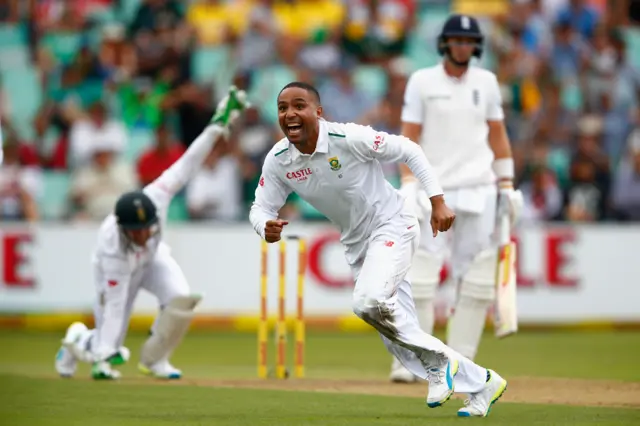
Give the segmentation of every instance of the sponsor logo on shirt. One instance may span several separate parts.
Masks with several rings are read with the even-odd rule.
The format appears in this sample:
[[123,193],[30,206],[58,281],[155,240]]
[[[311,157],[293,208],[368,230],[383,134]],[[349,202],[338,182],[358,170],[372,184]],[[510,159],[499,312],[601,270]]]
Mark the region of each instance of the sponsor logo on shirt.
[[373,149],[374,151],[378,151],[382,143],[383,145],[384,141],[384,137],[379,133],[378,133],[375,138],[375,139],[373,143]]
[[108,280],[108,285],[109,287],[113,287],[117,286],[118,282],[115,280]]
[[298,171],[288,172],[286,175],[287,179],[293,180],[294,179],[298,182],[304,181],[308,179],[309,176],[313,174],[312,169],[310,168],[304,168],[306,169],[296,170]]
[[265,182],[264,179],[264,178],[262,175],[259,181],[259,186],[263,187]]

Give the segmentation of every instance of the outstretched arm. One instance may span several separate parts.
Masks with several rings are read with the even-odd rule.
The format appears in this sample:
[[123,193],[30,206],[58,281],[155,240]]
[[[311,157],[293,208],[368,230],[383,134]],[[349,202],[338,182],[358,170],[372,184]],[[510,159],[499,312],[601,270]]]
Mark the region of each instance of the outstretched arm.
[[232,86],[229,90],[229,94],[218,104],[216,112],[210,123],[198,137],[192,143],[186,152],[158,178],[144,188],[144,192],[152,199],[158,208],[160,216],[163,217],[172,199],[192,178],[197,172],[206,158],[220,138],[223,137],[232,123],[248,105],[246,101],[246,94]]
[[283,227],[289,222],[278,219],[278,212],[286,202],[287,198],[291,191],[278,176],[275,161],[270,153],[264,163],[258,187],[255,192],[255,200],[252,205],[250,213],[250,221],[255,231],[264,239],[268,242],[275,242],[280,240],[280,235]]
[[370,127],[366,127],[353,124],[348,124],[349,146],[353,153],[363,162],[377,160],[388,162],[403,162],[409,167],[426,192],[431,201],[432,209],[430,222],[434,237],[440,232],[447,231],[452,225],[455,219],[455,214],[445,205],[443,191],[429,162],[421,148],[415,143],[404,136],[392,135],[385,132],[377,132]]
[[444,194],[436,175],[420,146],[404,136],[394,135],[383,132],[378,132],[370,127],[349,124],[350,146],[351,151],[362,161],[370,161],[376,159],[386,162],[401,162],[406,164],[431,198]]

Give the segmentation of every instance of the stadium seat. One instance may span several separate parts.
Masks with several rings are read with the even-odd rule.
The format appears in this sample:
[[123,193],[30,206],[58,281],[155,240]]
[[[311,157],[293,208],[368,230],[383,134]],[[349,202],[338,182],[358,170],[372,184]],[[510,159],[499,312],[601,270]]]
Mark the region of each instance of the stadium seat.
[[139,7],[143,0],[126,0],[124,1],[120,1],[119,12],[119,18],[127,23],[131,23],[135,17]]
[[48,220],[57,220],[62,218],[67,212],[67,204],[69,197],[71,178],[67,172],[51,171],[43,171],[43,189],[38,204],[41,218]]
[[249,97],[255,105],[261,105],[261,111],[264,118],[269,123],[277,121],[277,106],[275,100],[280,89],[289,82],[296,80],[296,75],[292,70],[285,66],[273,66],[255,70],[254,79],[251,89],[249,93]]
[[213,84],[216,95],[217,94],[223,93],[231,82],[235,71],[235,61],[232,60],[232,55],[228,46],[221,46],[219,47],[203,47],[196,49],[192,56],[191,62],[193,78],[197,84]]
[[43,37],[42,44],[56,59],[61,64],[66,65],[71,62],[81,48],[83,36],[79,33],[71,32],[61,33],[49,33]]
[[43,96],[39,80],[40,78],[38,71],[34,68],[28,67],[18,69],[4,70],[2,73],[2,81],[3,87],[7,94],[11,104],[13,117],[12,118],[22,137],[27,138],[33,137],[32,121],[36,114],[43,100]]
[[374,99],[378,100],[384,96],[387,88],[387,79],[385,71],[379,66],[364,65],[356,67],[354,74],[354,80],[356,87],[370,94]]
[[135,129],[130,131],[129,135],[129,139],[127,142],[125,151],[123,155],[125,160],[132,163],[135,163],[144,150],[145,150],[153,144],[155,137],[152,131],[144,129]]
[[626,50],[630,62],[636,69],[640,68],[640,29],[631,27],[625,29],[624,35],[627,46]]
[[189,220],[189,214],[185,196],[184,193],[178,193],[173,199],[169,207],[167,214],[167,218],[168,222],[184,222]]
[[26,31],[23,25],[0,24],[0,71],[18,68],[23,68],[29,65],[29,53],[27,41]]

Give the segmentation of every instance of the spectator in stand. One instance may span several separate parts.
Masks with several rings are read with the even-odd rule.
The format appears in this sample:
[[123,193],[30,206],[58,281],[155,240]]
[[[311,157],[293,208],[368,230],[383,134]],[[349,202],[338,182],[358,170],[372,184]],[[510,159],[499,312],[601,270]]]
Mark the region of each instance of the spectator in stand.
[[129,34],[135,36],[142,31],[152,31],[161,26],[167,26],[171,28],[176,28],[182,22],[182,13],[179,6],[180,2],[173,0],[144,0],[138,9],[133,21],[129,27]]
[[122,123],[113,119],[109,119],[106,106],[100,102],[96,102],[90,107],[87,115],[79,119],[73,124],[70,134],[70,154],[72,161],[73,167],[80,167],[90,162],[96,146],[104,147],[109,147],[109,152],[123,152],[126,146],[127,138],[126,130]]
[[151,147],[142,154],[138,160],[137,165],[138,181],[141,187],[146,186],[156,179],[177,160],[181,157],[185,150],[184,146],[180,143],[174,140],[170,130],[167,125],[163,123],[156,130],[156,135],[155,146]]
[[276,23],[286,37],[283,38],[280,45],[285,62],[291,65],[297,65],[318,73],[326,73],[336,70],[340,65],[342,57],[339,45],[341,30],[346,11],[341,1],[337,0],[276,0],[274,4],[274,14]]
[[118,155],[113,146],[108,140],[101,139],[95,142],[87,153],[90,157],[91,161],[73,173],[71,187],[71,199],[73,207],[72,217],[75,219],[101,221],[111,212],[118,198],[122,193],[133,190],[138,187],[134,171],[131,165],[118,159]]
[[0,0],[0,22],[13,23],[19,21],[19,0]]
[[342,36],[343,45],[346,51],[354,55],[360,60],[366,62],[380,62],[384,63],[394,57],[400,56],[406,48],[408,29],[412,28],[415,21],[415,6],[411,0],[383,0],[375,1],[355,0],[348,3],[348,15]]
[[328,79],[319,87],[323,108],[323,114],[328,121],[343,122],[359,122],[375,102],[370,95],[355,85],[353,79],[352,69],[348,68],[345,63],[338,71],[333,73],[333,79]]
[[196,0],[190,4],[187,14],[187,20],[195,30],[201,45],[210,46],[215,46],[227,43],[233,42],[245,31],[247,23],[246,17],[251,13],[250,3],[246,1],[239,1],[227,2],[223,0]]
[[572,28],[578,32],[585,40],[591,38],[600,19],[598,12],[595,8],[588,4],[587,0],[569,0],[569,4],[560,10],[558,17],[558,22],[568,22]]
[[579,123],[579,136],[577,149],[570,166],[570,181],[564,195],[563,211],[565,219],[569,221],[601,221],[609,218],[609,192],[610,186],[609,159],[601,149],[598,142],[598,126],[587,117]]
[[3,145],[3,161],[0,167],[0,221],[37,221],[39,217],[36,199],[37,200],[41,192],[42,178],[39,169],[33,166],[25,166],[23,161],[19,142],[9,134],[4,133],[5,141]]
[[640,128],[634,131],[631,135],[628,142],[628,155],[623,157],[615,174],[612,189],[613,207],[617,217],[623,220],[627,220],[640,221]]
[[521,223],[528,223],[550,221],[558,218],[562,210],[563,198],[562,192],[559,187],[552,170],[543,165],[539,165],[531,171],[531,180],[523,183],[518,187],[523,192],[524,204],[521,219]]
[[571,82],[578,79],[578,72],[584,59],[587,55],[586,46],[582,40],[580,40],[571,24],[568,20],[561,20],[556,23],[554,30],[554,44],[551,50],[550,58],[550,68],[556,81],[562,83]]
[[280,33],[276,25],[275,19],[272,7],[273,0],[258,0],[253,6],[248,13],[248,17],[247,28],[240,39],[238,45],[238,61],[239,73],[251,75],[256,68],[267,66],[275,62],[277,58],[277,46],[279,42]]
[[174,111],[178,119],[180,130],[179,138],[186,148],[189,146],[208,124],[215,111],[215,107],[213,103],[214,94],[211,87],[200,87],[191,81],[187,81],[175,89],[164,98],[162,102],[162,107],[164,111]]
[[238,127],[239,130],[234,134],[234,141],[237,145],[237,149],[243,154],[240,156],[241,164],[241,170],[243,183],[242,196],[243,202],[248,206],[253,202],[254,198],[255,189],[259,182],[261,168],[266,155],[273,145],[273,141],[281,139],[283,137],[272,123],[268,123],[261,115],[259,109],[255,107],[251,107],[246,110]]
[[227,143],[218,143],[212,150],[200,170],[188,184],[186,191],[187,206],[192,219],[199,220],[231,221],[239,219],[242,207],[242,190],[240,182],[240,163],[235,155],[231,151],[231,145]]

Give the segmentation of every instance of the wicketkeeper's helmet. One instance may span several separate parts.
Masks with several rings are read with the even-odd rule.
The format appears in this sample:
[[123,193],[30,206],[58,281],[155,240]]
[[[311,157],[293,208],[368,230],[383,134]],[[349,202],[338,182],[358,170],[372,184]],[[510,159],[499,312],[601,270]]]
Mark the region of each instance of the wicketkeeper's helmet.
[[142,191],[134,191],[123,194],[116,203],[115,210],[115,215],[119,226],[124,230],[137,230],[147,228],[152,226],[158,222],[157,210],[152,200]]
[[479,59],[482,55],[483,51],[483,45],[484,37],[482,33],[477,19],[471,16],[463,15],[451,15],[444,24],[438,39],[438,53],[442,56],[448,53],[447,39],[451,37],[464,37],[471,38],[476,40],[476,45],[472,55]]

